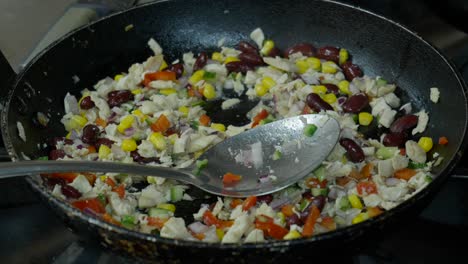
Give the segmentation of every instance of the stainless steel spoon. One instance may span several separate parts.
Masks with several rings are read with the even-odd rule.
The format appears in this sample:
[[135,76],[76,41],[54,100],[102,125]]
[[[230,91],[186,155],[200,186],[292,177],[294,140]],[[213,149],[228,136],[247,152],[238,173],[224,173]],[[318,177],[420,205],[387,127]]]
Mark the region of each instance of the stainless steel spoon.
[[[27,161],[0,163],[0,179],[16,176],[33,175],[40,173],[61,172],[110,172],[157,176],[177,180],[191,184],[213,194],[224,196],[241,197],[263,195],[283,189],[303,178],[321,164],[324,159],[328,156],[336,144],[340,134],[340,126],[336,120],[326,115],[313,114],[293,117],[280,120],[254,128],[227,139],[207,150],[198,160],[208,160],[207,166],[196,173],[197,168],[195,164],[188,168],[178,169],[144,165],[109,162],[85,161]],[[223,175],[229,172],[243,177],[240,181],[227,185],[223,184]],[[304,132],[314,124],[318,128],[312,136]]]

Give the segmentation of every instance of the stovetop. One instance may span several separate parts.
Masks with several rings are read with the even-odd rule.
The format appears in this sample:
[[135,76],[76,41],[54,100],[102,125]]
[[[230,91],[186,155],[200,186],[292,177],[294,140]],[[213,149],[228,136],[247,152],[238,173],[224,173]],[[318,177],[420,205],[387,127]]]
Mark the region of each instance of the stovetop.
[[[84,241],[68,229],[37,197],[32,194],[23,179],[17,178],[0,181],[0,256],[3,263],[109,263],[116,264],[141,262],[108,251],[96,242]],[[451,177],[428,207],[416,219],[410,219],[402,226],[384,237],[370,248],[365,247],[354,256],[343,256],[344,262],[361,263],[458,263],[468,259],[466,244],[456,241],[468,237],[468,191],[468,176]],[[468,35],[454,28],[437,17],[419,0],[400,1],[396,0],[364,1],[350,0],[342,1],[369,9],[398,21],[412,29],[439,48],[456,63],[464,77],[468,82]],[[468,154],[460,162],[460,171],[468,171]],[[7,160],[0,155],[0,161]]]

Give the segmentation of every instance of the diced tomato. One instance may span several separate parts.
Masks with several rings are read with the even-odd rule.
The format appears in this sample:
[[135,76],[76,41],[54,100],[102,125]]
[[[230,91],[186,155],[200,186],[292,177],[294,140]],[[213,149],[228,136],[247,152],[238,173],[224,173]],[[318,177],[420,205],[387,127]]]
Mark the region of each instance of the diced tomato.
[[325,188],[327,185],[327,180],[324,180],[320,182],[319,179],[315,178],[310,178],[306,180],[306,186],[310,188]]
[[101,128],[105,128],[107,126],[107,122],[105,120],[98,117],[97,117],[95,121],[95,122],[97,125],[103,127]]
[[162,229],[163,225],[169,220],[165,218],[149,217],[147,219],[149,227],[150,226],[154,226],[158,228],[158,229]]
[[82,172],[84,173],[80,173],[87,178],[88,182],[92,185],[94,185],[94,183],[97,177],[95,174],[86,172]]
[[243,208],[242,206],[243,211],[247,211],[251,208],[256,205],[257,201],[257,197],[255,196],[249,196],[248,199],[247,197],[243,203]]
[[223,184],[226,185],[232,185],[237,183],[242,180],[242,176],[231,173],[227,173],[223,175]]
[[191,235],[197,239],[201,241],[205,238],[205,234],[201,233],[196,233],[192,231],[190,231]]
[[106,177],[106,179],[105,183],[113,188],[116,187],[116,183],[115,182],[112,178],[108,177]]
[[233,209],[237,207],[239,205],[243,204],[243,201],[240,199],[233,199],[230,204],[230,207]]
[[199,121],[201,125],[205,126],[209,126],[209,125],[211,121],[210,117],[208,115],[204,114],[200,116]]
[[93,146],[91,145],[87,147],[89,153],[96,153],[96,148]]
[[204,214],[203,215],[203,221],[206,225],[210,226],[213,225],[217,227],[217,228],[221,228],[221,229],[232,226],[233,222],[234,221],[228,221],[220,220],[214,216],[210,210],[206,210]]
[[89,199],[79,200],[72,202],[72,205],[76,208],[82,211],[86,208],[88,208],[95,212],[99,214],[106,213],[104,205],[96,198],[91,198]]
[[290,204],[288,204],[281,207],[281,212],[287,217],[288,217],[294,214],[293,207],[294,209],[294,206]]
[[163,114],[161,114],[156,121],[151,126],[152,131],[156,132],[160,132],[163,133],[171,127],[171,124],[168,118]]
[[109,223],[117,225],[120,225],[120,222],[114,219],[110,214],[106,213],[105,212],[102,216],[103,220]]
[[367,163],[361,170],[360,175],[361,173],[362,177],[366,178],[370,178],[372,176],[372,172],[374,167],[373,163]]
[[321,223],[320,221],[320,225],[324,227],[330,231],[333,230],[335,230],[337,226],[333,218],[331,217],[323,217]]
[[268,117],[269,113],[264,109],[262,109],[253,119],[252,128],[256,126],[260,123],[260,121]]
[[399,179],[403,179],[407,181],[413,177],[413,176],[417,174],[417,173],[418,172],[413,169],[408,168],[405,168],[398,170],[394,172],[394,177]]
[[369,217],[374,217],[380,215],[382,212],[383,214],[383,210],[378,207],[368,207],[367,209],[367,213]]
[[303,227],[302,235],[305,237],[309,237],[313,235],[314,230],[314,226],[316,222],[320,215],[320,212],[318,208],[314,205],[312,205],[310,209],[310,212],[306,219],[305,223]]
[[440,137],[438,141],[439,145],[446,145],[448,144],[448,140],[447,137],[443,136],[444,137]]
[[124,198],[125,194],[125,186],[122,184],[120,184],[120,185],[114,188],[113,189],[112,191],[117,193],[121,199]]
[[272,218],[262,215],[260,215],[255,221],[255,227],[265,232],[267,236],[273,237],[273,238],[277,239],[281,239],[289,232],[288,229],[282,227],[274,223]]
[[375,183],[371,181],[366,181],[362,182],[359,182],[356,187],[357,188],[357,192],[361,195],[366,194],[372,194],[377,193],[377,187]]

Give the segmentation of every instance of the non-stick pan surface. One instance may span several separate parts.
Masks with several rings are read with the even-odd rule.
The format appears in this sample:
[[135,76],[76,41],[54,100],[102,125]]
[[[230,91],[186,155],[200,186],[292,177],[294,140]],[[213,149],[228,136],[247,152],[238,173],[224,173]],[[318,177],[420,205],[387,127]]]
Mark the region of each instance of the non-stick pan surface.
[[[388,224],[417,213],[430,201],[460,157],[466,145],[467,106],[465,86],[454,68],[435,48],[407,29],[387,19],[357,8],[334,2],[299,0],[293,2],[276,0],[243,1],[239,0],[215,1],[204,0],[194,1],[184,1],[174,0],[155,3],[135,8],[109,17],[67,35],[34,59],[18,77],[10,92],[9,102],[4,109],[2,117],[2,132],[10,155],[16,160],[25,159],[24,155],[34,159],[45,154],[41,143],[54,136],[63,136],[65,132],[60,122],[63,111],[63,98],[67,92],[74,94],[85,88],[89,88],[103,77],[126,71],[132,63],[144,60],[151,53],[146,43],[151,36],[160,43],[169,59],[179,58],[183,52],[213,51],[220,39],[225,38],[225,45],[234,46],[240,40],[246,40],[253,29],[259,27],[282,48],[302,41],[313,42],[316,46],[331,45],[347,48],[353,56],[353,61],[362,67],[367,75],[374,76],[378,75],[399,85],[403,100],[412,102],[416,109],[424,108],[430,115],[430,125],[424,134],[434,137],[447,136],[451,142],[447,147],[434,149],[445,158],[440,166],[433,171],[439,176],[425,189],[401,205],[374,219],[346,228],[307,239],[260,244],[226,245],[173,240],[126,230],[87,216],[48,194],[37,176],[27,179],[34,190],[78,233],[100,239],[108,247],[140,257],[162,260],[204,260],[212,262],[275,261],[297,259],[312,259],[327,252],[343,252],[350,242],[364,235],[382,231]],[[32,121],[37,112],[50,113],[51,120],[47,128],[38,128]],[[429,87],[439,87],[442,99],[437,104],[429,103]],[[19,137],[16,125],[19,120],[26,130],[27,141],[23,142]],[[130,31],[124,29],[129,25],[134,25]]]

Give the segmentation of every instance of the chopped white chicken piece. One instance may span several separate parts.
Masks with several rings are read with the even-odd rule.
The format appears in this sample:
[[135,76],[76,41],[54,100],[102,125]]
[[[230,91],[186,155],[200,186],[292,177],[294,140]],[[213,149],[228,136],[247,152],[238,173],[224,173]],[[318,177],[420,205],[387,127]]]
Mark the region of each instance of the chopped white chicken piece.
[[426,156],[426,152],[421,148],[417,142],[410,140],[405,143],[406,153],[409,158],[414,161],[418,163],[422,163],[426,162],[427,157]]
[[185,221],[181,218],[173,217],[171,217],[164,225],[160,233],[161,237],[177,239],[186,239],[191,237],[191,236],[187,229],[185,225]]
[[156,42],[153,38],[150,38],[149,42],[148,40],[148,45],[152,51],[153,51],[154,55],[158,55],[162,54],[163,50],[159,44],[160,43]]
[[89,182],[87,178],[81,174],[79,174],[73,181],[73,182],[69,184],[69,185],[73,187],[77,190],[82,194],[85,194],[93,189]]
[[263,47],[263,42],[265,38],[264,34],[261,28],[256,28],[250,33],[250,37],[257,45],[260,49]]
[[433,103],[437,103],[440,97],[440,92],[438,88],[437,87],[433,87],[431,88],[430,89],[430,99]]
[[426,129],[429,119],[429,117],[427,113],[423,110],[422,110],[416,114],[418,117],[418,123],[416,127],[412,130],[412,134],[414,135],[418,133],[423,133]]
[[393,175],[394,171],[392,164],[392,160],[390,159],[386,159],[388,160],[382,160],[378,161],[378,172],[380,176],[385,177],[389,177]]
[[258,229],[254,229],[247,235],[244,241],[246,243],[254,243],[261,242],[265,241],[264,236],[264,235],[263,231]]
[[234,223],[229,229],[222,239],[222,243],[235,243],[239,242],[241,238],[251,225],[251,221],[248,215],[244,214],[235,219]]

